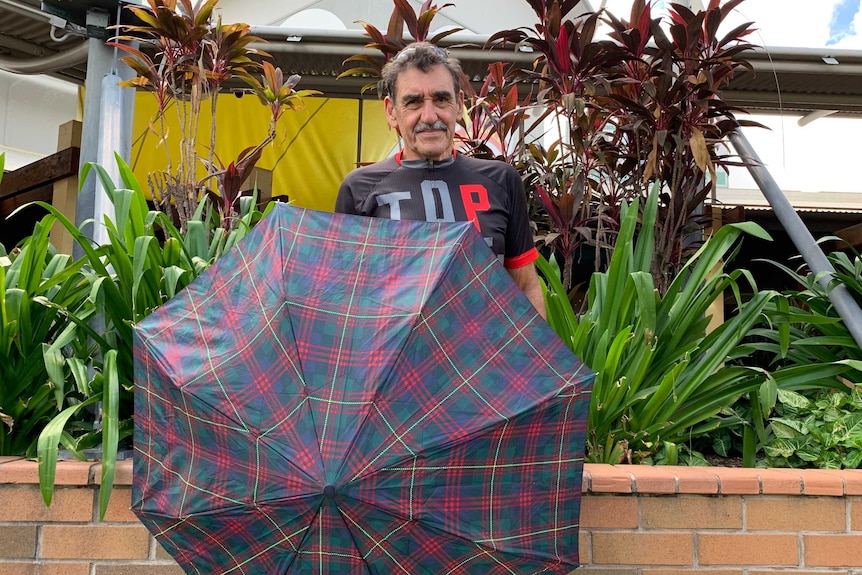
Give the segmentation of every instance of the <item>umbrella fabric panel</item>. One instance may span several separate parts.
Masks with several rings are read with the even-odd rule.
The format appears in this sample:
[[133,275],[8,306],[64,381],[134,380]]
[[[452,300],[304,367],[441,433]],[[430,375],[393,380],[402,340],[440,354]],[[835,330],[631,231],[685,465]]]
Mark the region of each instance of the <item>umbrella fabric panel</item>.
[[141,519],[164,548],[188,574],[200,575],[225,574],[247,575],[295,573],[291,568],[304,539],[308,536],[309,526],[315,521],[322,498],[281,501],[277,505],[265,504],[223,510],[219,512],[195,516],[192,521],[151,515]]
[[340,490],[347,501],[362,501],[408,523],[417,522],[435,532],[442,532],[492,550],[530,557],[543,561],[546,568],[565,563],[571,570],[578,562],[578,529],[583,457],[584,419],[590,396],[570,389],[541,407],[493,427],[456,445],[442,446],[392,467],[384,468],[347,484]]
[[577,564],[577,521],[586,406],[592,376],[543,322],[471,225],[389,221],[314,212],[278,205],[249,235],[174,299],[136,326],[136,450],[133,510],[188,573],[513,573],[565,573]]
[[[230,250],[204,274],[135,327],[147,351],[178,386],[199,383],[208,386],[217,380],[217,370],[232,364],[238,354],[242,354],[242,362],[250,371],[249,375],[262,379],[286,369],[299,376],[298,367],[289,363],[295,355],[295,350],[289,349],[290,341],[280,341],[281,335],[273,324],[277,313],[284,304],[281,268],[272,265],[268,257],[251,257],[242,250]],[[270,252],[279,249],[281,238],[276,229],[259,229],[251,233],[246,248]],[[243,352],[249,347],[269,338],[276,340],[267,344],[285,347],[283,353],[254,356]],[[275,361],[288,363],[271,364]]]
[[320,541],[327,541],[327,532],[311,531],[306,543],[312,548],[301,550],[297,562],[292,565],[291,573],[365,573],[377,575],[389,575],[400,573],[414,575],[512,575],[536,575],[547,573],[563,575],[571,572],[574,566],[561,563],[552,563],[527,556],[510,554],[501,549],[495,549],[437,530],[422,523],[394,516],[372,506],[346,499],[337,502],[337,512],[351,528],[353,543],[345,547],[350,548],[355,544],[365,564],[365,569],[348,571],[342,558],[349,554],[320,545]]
[[345,457],[354,450],[358,430],[375,408],[381,382],[385,381],[418,320],[425,302],[439,283],[471,224],[435,225],[430,235],[425,222],[400,222],[363,218],[361,227],[354,224],[356,217],[310,212],[287,212],[297,220],[283,222],[285,299],[290,315],[310,407],[313,412],[327,483],[338,483]]
[[[166,384],[159,385],[153,369],[146,380],[151,387],[138,388],[135,399],[139,433],[145,440],[136,440],[135,474],[145,479],[133,486],[133,499],[141,513],[170,510],[179,517],[231,507],[256,501],[292,496],[297,493],[319,493],[319,460],[314,429],[306,416],[306,400],[289,395],[276,411],[282,415],[274,425],[270,416],[262,416],[257,409],[238,411],[226,415],[227,407],[219,403],[222,390],[216,386],[196,389],[194,393]],[[138,353],[135,360],[146,370],[147,359]],[[275,403],[284,396],[274,395],[268,402]],[[219,389],[215,398],[204,392]],[[220,485],[216,494],[208,486],[213,484]],[[283,425],[284,420],[291,420],[291,425]]]
[[[348,480],[421,453],[429,446],[447,445],[559,395],[564,387],[577,384],[577,390],[588,391],[592,380],[592,373],[576,359],[538,314],[477,235],[467,235],[480,245],[466,243],[459,248],[433,293],[429,296],[411,333],[386,380],[380,383],[380,390],[355,442],[355,448],[348,453],[343,476]],[[542,350],[535,348],[534,341],[543,341]]]
[[[147,440],[135,462],[136,473],[144,473],[152,483],[150,493],[138,493],[135,498],[161,510],[163,505],[173,505],[178,516],[307,491],[319,492],[316,469],[321,469],[316,431],[308,411],[291,335],[293,331],[280,294],[270,285],[279,281],[255,281],[273,268],[264,258],[245,258],[241,250],[231,250],[205,275],[136,327],[136,379],[140,386],[136,395],[136,409]],[[202,477],[205,482],[218,481],[223,488],[218,499],[197,484]],[[254,238],[261,244],[279,244],[279,234],[261,233]]]

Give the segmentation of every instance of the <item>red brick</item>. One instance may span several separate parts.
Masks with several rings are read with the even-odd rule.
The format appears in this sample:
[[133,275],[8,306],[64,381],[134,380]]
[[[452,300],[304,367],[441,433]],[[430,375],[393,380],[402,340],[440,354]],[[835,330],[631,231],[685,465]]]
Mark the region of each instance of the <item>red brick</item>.
[[93,511],[94,491],[89,487],[74,488],[55,488],[52,503],[50,507],[45,506],[39,489],[32,486],[6,486],[0,485],[0,499],[3,503],[0,507],[0,522],[79,522],[92,520]]
[[842,470],[831,470],[821,469],[816,472],[840,477],[844,484],[844,494],[848,496],[857,496],[862,495],[862,469]]
[[585,468],[584,473],[589,475],[589,491],[595,493],[632,493],[632,479],[630,474],[614,466],[606,464],[591,464],[588,469]]
[[760,494],[760,479],[756,469],[731,468],[717,467],[713,468],[718,476],[720,493],[724,495],[737,495]]
[[666,467],[659,466],[639,465],[619,465],[617,468],[627,472],[633,477],[634,489],[637,493],[658,494],[672,494],[676,493],[676,477],[673,472]]
[[803,480],[800,474],[794,470],[790,469],[779,469],[769,468],[769,469],[757,469],[761,484],[761,492],[766,495],[801,495],[803,487]]
[[811,535],[803,534],[805,565],[809,567],[857,567],[862,566],[862,535]]
[[582,565],[586,565],[591,563],[590,552],[590,532],[584,529],[580,529],[578,535],[578,547],[579,563]]
[[624,569],[616,569],[594,568],[587,566],[582,566],[570,574],[573,575],[638,575],[638,571],[636,568]]
[[718,475],[706,467],[674,467],[673,469],[677,479],[677,489],[680,494],[704,494],[711,495],[719,493],[719,486]]
[[672,498],[664,497],[640,497],[641,509],[641,526],[645,529],[741,529],[743,525],[742,514],[742,500],[738,497],[677,496]]
[[[121,460],[116,462],[115,466],[113,486],[131,486],[133,475],[133,463],[131,459]],[[93,482],[100,485],[101,483],[102,466],[100,463],[93,466],[92,472]]]
[[581,500],[580,523],[581,528],[600,528],[633,529],[638,528],[638,498],[630,496],[594,495],[585,495]]
[[[657,569],[653,568],[649,569],[642,569],[642,575],[693,575],[699,573],[711,575],[743,575],[743,570],[723,569],[698,570],[696,569]],[[579,571],[577,571],[571,575],[579,575]],[[798,574],[794,571],[793,575],[797,575]]]
[[0,464],[0,483],[7,484],[16,484],[20,483],[31,484],[39,484],[37,462],[19,458],[10,458],[9,460]]
[[25,562],[4,563],[0,564],[3,575],[89,575],[91,566],[87,563],[69,563],[65,562],[61,563],[39,562],[32,561],[24,563]]
[[858,498],[850,500],[850,529],[853,531],[862,531],[862,498]]
[[628,533],[610,532],[593,532],[591,554],[593,565],[658,565],[681,566],[691,565],[693,561],[693,534],[684,532],[657,533],[632,532]]
[[[0,484],[39,484],[38,464],[34,461],[23,459],[19,459],[0,464]],[[67,485],[84,486],[89,484],[90,469],[93,465],[93,462],[68,461],[60,461],[57,465],[55,476],[55,485]]]
[[92,472],[95,465],[94,462],[88,461],[84,462],[75,460],[70,461],[62,461],[58,462],[55,474],[55,485],[69,485],[82,486],[91,484]]
[[844,499],[825,497],[782,497],[762,498],[747,498],[746,503],[746,528],[750,530],[791,531],[837,531],[844,532],[846,528],[846,507]]
[[47,559],[108,559],[113,560],[136,559],[141,560],[148,558],[149,548],[149,536],[147,530],[142,526],[77,525],[73,526],[47,525],[42,527],[41,557]]
[[[848,570],[836,570],[822,571],[808,570],[810,571],[794,569],[792,571],[784,570],[756,570],[748,569],[748,575],[829,575],[848,575]],[[710,575],[714,572],[713,571],[709,571]]]
[[698,533],[698,561],[700,565],[707,566],[713,565],[720,566],[740,565],[791,566],[799,566],[799,541],[797,536],[792,534],[736,534],[714,533]]
[[0,558],[35,559],[36,550],[37,530],[36,526],[15,525],[13,526],[0,526]]
[[801,470],[803,481],[803,495],[844,496],[845,492],[844,480],[842,476],[812,469]]
[[103,521],[106,522],[125,522],[138,523],[138,517],[130,510],[131,502],[131,489],[126,487],[118,487],[114,486]]

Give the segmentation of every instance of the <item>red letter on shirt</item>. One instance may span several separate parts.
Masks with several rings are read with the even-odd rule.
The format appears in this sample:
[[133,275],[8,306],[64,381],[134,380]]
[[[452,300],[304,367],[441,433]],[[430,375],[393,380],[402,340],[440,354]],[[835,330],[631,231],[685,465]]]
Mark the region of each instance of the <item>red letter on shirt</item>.
[[461,185],[460,189],[465,210],[468,221],[472,221],[478,230],[482,231],[477,217],[477,212],[489,210],[490,206],[487,190],[484,186],[477,184]]

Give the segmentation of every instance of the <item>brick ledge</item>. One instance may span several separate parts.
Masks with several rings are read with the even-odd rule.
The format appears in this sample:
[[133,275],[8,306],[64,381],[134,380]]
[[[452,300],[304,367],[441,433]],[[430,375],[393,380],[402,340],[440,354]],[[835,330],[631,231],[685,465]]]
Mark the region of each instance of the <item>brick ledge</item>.
[[[797,495],[820,496],[862,496],[862,470],[836,470],[769,468],[737,468],[589,464],[584,464],[583,492],[595,494],[643,494],[660,495],[689,494],[712,495]],[[58,465],[55,485],[68,486],[95,485],[99,483],[101,467],[99,462],[62,461]],[[0,484],[38,484],[37,462],[18,457],[0,457]],[[124,460],[117,463],[114,485],[132,485],[132,460]]]

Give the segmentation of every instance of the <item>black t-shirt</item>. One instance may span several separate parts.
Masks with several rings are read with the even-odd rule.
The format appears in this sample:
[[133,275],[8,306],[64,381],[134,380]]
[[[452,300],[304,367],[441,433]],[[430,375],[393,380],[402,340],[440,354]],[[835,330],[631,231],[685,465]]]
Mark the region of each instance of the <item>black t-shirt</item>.
[[394,219],[440,222],[473,221],[488,244],[507,268],[518,268],[533,262],[537,256],[528,220],[525,192],[519,175],[513,167],[503,162],[491,160],[481,160],[457,154],[452,158],[438,162],[401,160],[400,154],[380,162],[357,169],[346,176],[339,190],[335,208],[336,212]]

